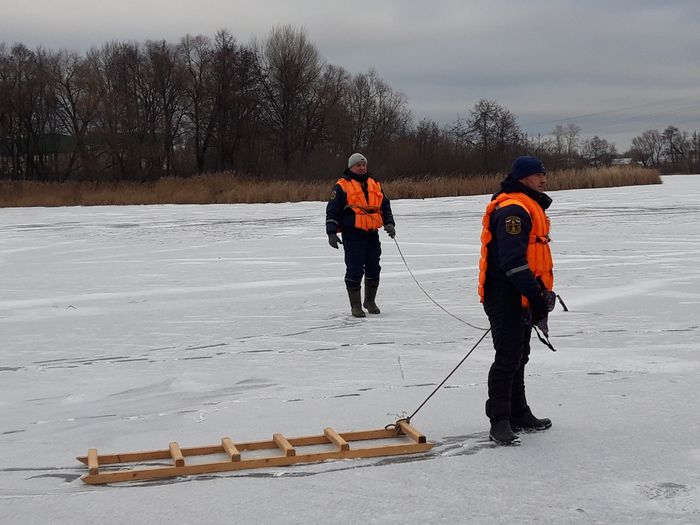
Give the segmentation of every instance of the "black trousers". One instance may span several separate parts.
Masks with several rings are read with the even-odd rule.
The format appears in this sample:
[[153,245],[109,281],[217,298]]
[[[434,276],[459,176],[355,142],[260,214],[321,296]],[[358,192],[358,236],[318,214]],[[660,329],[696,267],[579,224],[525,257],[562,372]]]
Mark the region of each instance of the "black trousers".
[[353,228],[342,231],[342,236],[345,258],[346,269],[345,278],[346,285],[348,289],[355,289],[360,288],[363,275],[366,279],[379,280],[381,268],[379,263],[381,254],[381,244],[379,240],[379,234],[377,230],[369,231],[365,231],[360,229]]
[[486,403],[486,414],[493,423],[505,419],[510,419],[512,415],[519,416],[528,406],[525,394],[524,369],[529,360],[532,327],[526,322],[525,311],[522,307],[520,294],[513,286],[506,282],[492,281],[486,280],[484,298],[484,308],[489,320],[495,352],[495,357],[488,376],[488,399]]

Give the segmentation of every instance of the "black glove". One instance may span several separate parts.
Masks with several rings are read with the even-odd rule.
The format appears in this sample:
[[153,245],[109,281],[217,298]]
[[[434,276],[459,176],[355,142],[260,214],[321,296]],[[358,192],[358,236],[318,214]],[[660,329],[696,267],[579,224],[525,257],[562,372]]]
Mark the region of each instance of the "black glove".
[[393,239],[395,237],[396,233],[394,224],[389,223],[384,225],[384,228],[387,233],[389,237]]
[[340,248],[339,247],[338,244],[342,244],[342,242],[339,237],[336,233],[330,233],[332,234],[328,234],[328,241],[330,246],[336,249]]
[[546,319],[550,310],[547,300],[546,294],[549,293],[545,290],[541,290],[539,294],[533,297],[529,297],[528,300],[530,304],[530,324],[534,326],[541,322],[542,320]]
[[548,309],[549,312],[553,311],[556,305],[556,300],[557,296],[555,292],[547,290],[544,290],[543,293],[544,294]]
[[542,277],[537,277],[537,281],[540,286],[541,291],[540,293],[544,295],[544,298],[547,304],[548,312],[553,311],[556,305],[556,300],[557,296],[555,292],[548,290],[545,286],[541,278]]

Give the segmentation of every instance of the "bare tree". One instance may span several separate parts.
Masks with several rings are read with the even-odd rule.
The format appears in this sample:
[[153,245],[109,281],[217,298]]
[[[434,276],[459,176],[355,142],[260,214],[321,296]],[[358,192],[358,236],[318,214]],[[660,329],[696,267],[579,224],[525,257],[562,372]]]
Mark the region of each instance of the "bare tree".
[[375,70],[371,69],[368,73],[359,74],[353,77],[345,98],[345,103],[350,119],[352,142],[349,146],[351,150],[377,151],[383,148],[405,131],[411,120],[406,98],[402,93],[394,90],[384,81],[380,78]]
[[668,161],[669,161],[673,164],[677,164],[686,158],[687,151],[689,148],[689,140],[687,132],[681,131],[676,126],[668,126],[662,134],[664,145],[664,152]]
[[182,122],[184,114],[183,101],[183,90],[185,79],[185,70],[179,55],[179,49],[175,46],[162,41],[148,41],[145,46],[145,53],[149,64],[151,89],[156,97],[158,112],[153,115],[154,128],[153,133],[154,156],[158,166],[154,168],[164,176],[170,176],[173,172],[175,142],[179,137],[182,127]]
[[[97,120],[97,134],[104,147],[107,161],[103,163],[107,171],[117,178],[132,178],[137,180],[154,179],[162,175],[163,125],[164,105],[169,95],[161,87],[156,79],[161,73],[157,71],[157,60],[152,62],[148,44],[145,48],[136,42],[122,43],[113,42],[104,45],[101,49],[89,51],[88,58],[99,73],[97,81],[97,92],[100,102]],[[163,80],[162,86],[166,86],[168,80]]]
[[433,159],[441,147],[442,137],[441,131],[437,123],[430,119],[425,118],[419,122],[414,132],[416,149],[419,156]]
[[458,120],[452,130],[457,137],[477,153],[480,159],[480,170],[487,172],[492,171],[497,162],[502,165],[511,150],[517,148],[521,141],[522,134],[515,117],[509,110],[493,101],[480,99],[469,112],[469,117],[465,120]]
[[69,177],[78,159],[83,170],[94,172],[95,166],[88,149],[88,134],[96,117],[99,104],[96,94],[96,74],[87,60],[73,52],[61,51],[57,56],[53,69],[56,106],[56,114],[62,125],[62,131],[75,139],[75,149],[70,152],[68,164],[65,169],[65,176]]
[[564,156],[564,153],[566,149],[567,131],[565,127],[558,123],[552,131],[552,134],[554,139],[553,144],[553,148],[552,153],[560,158]]
[[417,125],[408,138],[404,138],[399,142],[405,142],[410,139],[404,147],[409,149],[402,155],[409,161],[403,171],[408,175],[414,175],[434,173],[450,173],[463,168],[463,163],[455,150],[454,144],[450,139],[449,132],[440,126],[434,121],[428,118],[424,118]]
[[614,157],[618,155],[614,144],[609,142],[605,139],[600,138],[597,135],[592,138],[584,141],[582,151],[583,149],[583,156],[589,160],[590,164],[596,166],[609,165]]
[[16,139],[19,129],[19,123],[15,101],[16,86],[18,81],[11,53],[4,43],[0,43],[0,154],[2,158],[1,173],[11,178],[19,177],[20,173],[18,145]]
[[256,46],[259,63],[259,77],[264,97],[263,107],[266,125],[275,138],[276,145],[280,148],[281,157],[285,167],[289,168],[295,156],[302,148],[304,134],[304,114],[317,92],[315,87],[322,74],[323,64],[317,49],[309,40],[304,29],[295,29],[291,24],[273,28],[261,46]]
[[650,167],[658,166],[661,162],[661,158],[664,147],[663,138],[658,130],[646,130],[639,136],[633,138],[631,151],[634,158],[645,166]]
[[302,150],[307,156],[322,142],[328,143],[331,148],[332,135],[333,130],[337,131],[342,109],[342,101],[348,85],[349,75],[343,68],[331,65],[324,65],[322,73],[314,88],[315,92],[304,107],[303,119],[304,127],[302,142]]
[[238,165],[239,150],[244,142],[254,145],[258,118],[261,92],[259,81],[259,72],[256,53],[251,49],[239,46],[229,31],[218,31],[215,38],[213,59],[214,63],[212,91],[214,95],[214,135],[216,143],[216,169],[235,169]]
[[569,123],[565,129],[565,133],[567,162],[571,167],[574,163],[580,138],[581,128],[577,125],[573,123]]
[[1,111],[3,127],[9,136],[5,146],[10,148],[14,175],[24,178],[43,178],[51,168],[46,163],[54,141],[46,135],[56,132],[55,103],[53,92],[51,70],[52,54],[43,48],[32,51],[22,44],[16,44],[2,58],[2,89],[5,100]]
[[689,169],[690,173],[698,173],[700,169],[700,133],[697,131],[693,131],[692,136],[690,140],[691,150],[690,148]]
[[151,97],[143,93],[144,79],[142,75],[141,53],[139,44],[131,43],[108,42],[99,49],[91,49],[87,57],[95,71],[99,72],[97,80],[97,94],[100,104],[96,121],[96,137],[103,146],[102,156],[106,158],[101,163],[106,171],[116,178],[140,178],[142,170],[141,151],[145,146],[147,141],[146,116],[153,110]]
[[369,124],[371,116],[373,112],[373,95],[370,74],[361,74],[355,75],[351,80],[346,95],[344,103],[349,117],[350,142],[346,147],[350,150],[355,151],[360,149],[364,149],[369,141]]
[[184,104],[187,130],[194,147],[195,160],[198,172],[202,172],[205,168],[206,156],[214,131],[214,113],[215,95],[212,87],[213,79],[213,53],[211,41],[208,37],[200,35],[194,37],[187,35],[179,42],[180,56],[184,62],[185,74],[183,89]]

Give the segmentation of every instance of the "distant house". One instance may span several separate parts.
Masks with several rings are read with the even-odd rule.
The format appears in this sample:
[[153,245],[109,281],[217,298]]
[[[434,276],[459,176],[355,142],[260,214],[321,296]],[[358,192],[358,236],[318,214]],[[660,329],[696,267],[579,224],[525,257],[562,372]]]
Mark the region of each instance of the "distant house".
[[633,164],[633,159],[631,158],[613,158],[611,161],[611,166],[618,166],[629,165]]

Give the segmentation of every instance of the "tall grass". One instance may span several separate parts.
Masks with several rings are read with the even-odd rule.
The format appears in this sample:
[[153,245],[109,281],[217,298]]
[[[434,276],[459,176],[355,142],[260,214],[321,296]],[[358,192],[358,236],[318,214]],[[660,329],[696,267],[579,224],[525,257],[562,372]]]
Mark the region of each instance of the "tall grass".
[[[182,179],[166,178],[150,183],[120,182],[77,182],[55,183],[27,182],[0,182],[0,207],[121,205],[140,204],[206,204],[322,201],[327,199],[335,178],[324,181],[304,182],[280,180],[260,181],[239,176],[229,171]],[[456,174],[450,175],[396,179],[384,183],[386,193],[393,199],[420,198],[490,194],[496,190],[503,175],[466,176]],[[612,167],[608,168],[558,171],[548,175],[548,190],[609,187],[661,183],[659,172],[641,167]]]
[[[475,195],[494,193],[499,187],[504,174],[497,175],[428,177],[420,179],[401,179],[388,182],[384,185],[388,194],[393,198],[424,198],[450,196]],[[547,191],[586,188],[598,188],[661,183],[660,173],[656,170],[639,167],[622,167],[593,168],[574,170],[560,170],[548,174],[547,181]]]

